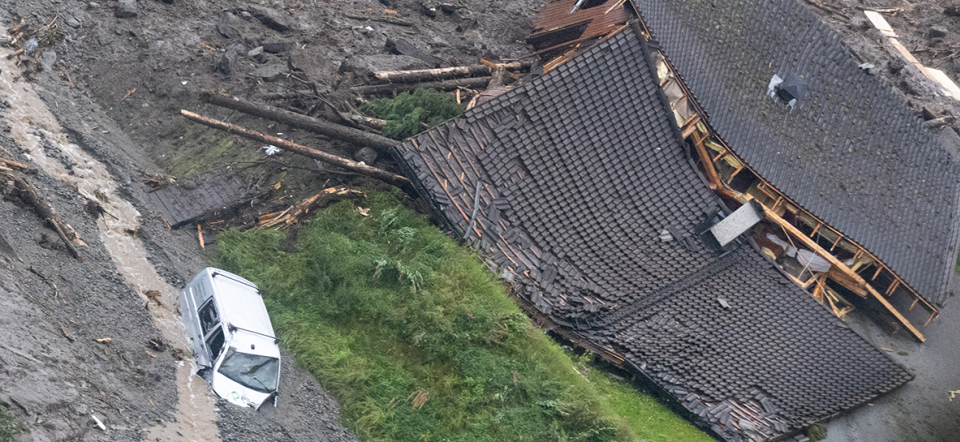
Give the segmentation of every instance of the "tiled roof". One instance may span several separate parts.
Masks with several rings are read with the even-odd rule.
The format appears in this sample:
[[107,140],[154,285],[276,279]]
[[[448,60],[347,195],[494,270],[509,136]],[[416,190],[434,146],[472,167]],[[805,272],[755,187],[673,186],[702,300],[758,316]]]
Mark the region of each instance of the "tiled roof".
[[[398,147],[398,155],[436,211],[460,236],[469,230],[468,241],[516,276],[517,291],[557,324],[626,359],[627,367],[653,380],[724,439],[762,439],[783,434],[866,401],[908,382],[911,375],[840,322],[747,244],[721,257],[702,244],[694,230],[707,213],[722,207],[687,159],[637,35],[629,28],[539,78],[466,112],[463,117],[408,140]],[[659,239],[663,230],[671,231],[672,242]]]
[[[876,255],[928,301],[942,303],[956,259],[960,230],[957,216],[960,187],[960,166],[947,150],[957,151],[950,138],[927,129],[916,113],[881,78],[864,73],[836,33],[795,0],[694,1],[634,0],[646,23],[705,111],[718,134],[752,169],[793,200]],[[784,78],[791,74],[802,75],[808,84],[805,94],[792,109],[766,96],[768,83],[774,74]]]

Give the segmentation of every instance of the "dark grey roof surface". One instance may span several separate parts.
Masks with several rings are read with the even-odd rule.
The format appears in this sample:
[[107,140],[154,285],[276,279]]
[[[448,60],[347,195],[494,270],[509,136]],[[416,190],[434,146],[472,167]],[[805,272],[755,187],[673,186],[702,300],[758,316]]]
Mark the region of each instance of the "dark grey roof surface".
[[[925,128],[923,122],[885,82],[862,71],[837,34],[795,0],[694,1],[668,0],[634,0],[646,23],[705,111],[717,132],[759,175],[818,217],[872,252],[929,301],[942,303],[956,259],[960,229],[957,217],[960,173],[959,163],[946,152],[949,139]],[[792,110],[766,96],[767,86],[774,73],[783,78],[796,73],[806,78],[807,91]]]
[[[705,214],[721,206],[686,158],[636,34],[630,28],[538,79],[468,111],[463,117],[410,139],[397,148],[400,158],[436,211],[461,235],[468,230],[478,194],[477,218],[468,240],[492,260],[515,273],[519,293],[557,323],[615,354],[626,356],[628,366],[653,380],[725,439],[749,438],[759,440],[783,434],[866,401],[908,382],[912,375],[845,326],[748,245],[719,258],[692,233]],[[664,243],[659,237],[664,229],[672,230],[678,238]],[[717,298],[726,299],[730,308],[723,308]]]

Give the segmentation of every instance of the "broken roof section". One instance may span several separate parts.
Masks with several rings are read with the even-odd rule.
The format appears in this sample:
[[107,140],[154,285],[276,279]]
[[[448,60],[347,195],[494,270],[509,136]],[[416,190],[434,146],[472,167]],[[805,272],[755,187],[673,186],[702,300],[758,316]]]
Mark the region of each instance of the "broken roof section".
[[412,138],[398,147],[398,153],[438,215],[500,267],[515,275],[518,294],[591,349],[656,383],[718,436],[728,440],[764,440],[782,435],[867,401],[907,382],[912,375],[849,329],[745,243],[722,256],[705,246],[700,234],[711,225],[702,222],[723,207],[688,160],[655,75],[646,58],[641,37],[629,27],[541,77],[466,112],[463,117]]
[[[960,166],[949,152],[956,151],[954,134],[930,132],[897,94],[879,78],[861,71],[837,34],[794,0],[748,0],[741,2],[707,2],[634,0],[646,23],[704,110],[717,133],[755,172],[794,201],[878,257],[909,286],[930,302],[942,304],[955,263],[960,231],[958,217],[960,186]],[[792,108],[766,97],[767,86],[773,74],[785,79],[793,73],[805,79],[806,91]]]
[[532,31],[526,41],[537,49],[545,60],[574,49],[587,46],[621,29],[635,15],[624,8],[633,7],[625,0],[554,0],[547,4],[537,18]]

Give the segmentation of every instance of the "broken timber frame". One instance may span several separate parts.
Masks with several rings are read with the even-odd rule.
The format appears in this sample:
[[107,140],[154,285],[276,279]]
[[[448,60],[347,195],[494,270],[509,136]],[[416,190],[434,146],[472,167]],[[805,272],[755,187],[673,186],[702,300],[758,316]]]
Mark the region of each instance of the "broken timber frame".
[[[751,168],[719,137],[707,121],[706,114],[662,50],[655,48],[654,63],[664,64],[656,67],[658,72],[666,75],[659,79],[664,90],[674,82],[680,87],[681,96],[671,104],[678,121],[682,138],[690,142],[697,155],[695,159],[703,169],[706,180],[715,192],[743,203],[755,199],[763,205],[767,220],[783,229],[787,234],[830,263],[831,270],[822,274],[825,279],[829,279],[864,298],[873,297],[900,322],[918,341],[925,342],[925,337],[889,300],[894,294],[905,294],[913,300],[908,311],[918,304],[929,313],[925,325],[937,317],[941,311],[925,299],[872,253],[837,230],[828,225],[775,188]],[[764,197],[756,199],[750,188],[746,193],[735,190],[731,185],[733,178],[746,169],[756,177],[756,191]],[[728,155],[740,166],[726,178],[719,171],[720,163]],[[835,249],[842,244],[841,249],[855,249],[853,264],[849,265],[835,256]],[[801,218],[813,221],[811,234],[804,233],[799,227]],[[829,248],[823,247],[814,238],[819,234],[823,238],[836,237]],[[686,101],[690,114],[686,119],[676,109],[682,101]],[[651,34],[641,19],[636,24],[642,34],[648,38]],[[797,215],[795,223],[784,219],[780,214],[788,211]],[[864,277],[858,271],[874,267],[877,269]],[[707,143],[719,148],[717,155],[711,155]],[[814,289],[815,295],[820,284],[815,284]],[[850,268],[861,265],[860,269]]]

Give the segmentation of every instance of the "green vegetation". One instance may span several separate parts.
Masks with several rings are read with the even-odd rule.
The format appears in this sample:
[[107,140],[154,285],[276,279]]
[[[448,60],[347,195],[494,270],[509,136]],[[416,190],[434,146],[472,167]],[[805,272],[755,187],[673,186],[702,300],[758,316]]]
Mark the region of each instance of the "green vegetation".
[[520,311],[472,250],[459,246],[421,216],[401,206],[397,195],[377,194],[361,204],[370,209],[366,217],[350,202],[341,202],[324,210],[299,233],[296,250],[283,252],[284,233],[268,230],[224,233],[219,241],[220,265],[259,284],[277,332],[285,346],[295,354],[297,363],[315,375],[340,401],[344,423],[364,441],[503,441],[598,441],[623,440],[710,441],[709,437],[627,384],[609,379],[582,358],[576,359],[551,340]]
[[14,436],[19,433],[19,427],[15,420],[9,415],[7,409],[0,407],[0,442],[11,442],[14,440]]
[[395,139],[403,139],[420,132],[424,123],[431,127],[435,126],[449,119],[461,115],[466,105],[457,104],[455,99],[449,94],[429,89],[420,88],[412,93],[404,92],[400,94],[395,98],[384,98],[368,101],[359,108],[362,112],[388,121],[383,130],[383,135]]
[[255,148],[251,148],[252,142],[245,141],[237,145],[237,137],[225,133],[221,131],[198,124],[188,123],[182,136],[173,142],[176,152],[167,154],[163,157],[154,157],[155,161],[170,174],[179,180],[195,178],[205,172],[217,168],[222,169],[239,161],[256,161],[261,155]]
[[821,423],[816,423],[809,427],[807,431],[807,435],[811,442],[817,442],[826,438],[827,436],[827,428],[825,424]]

